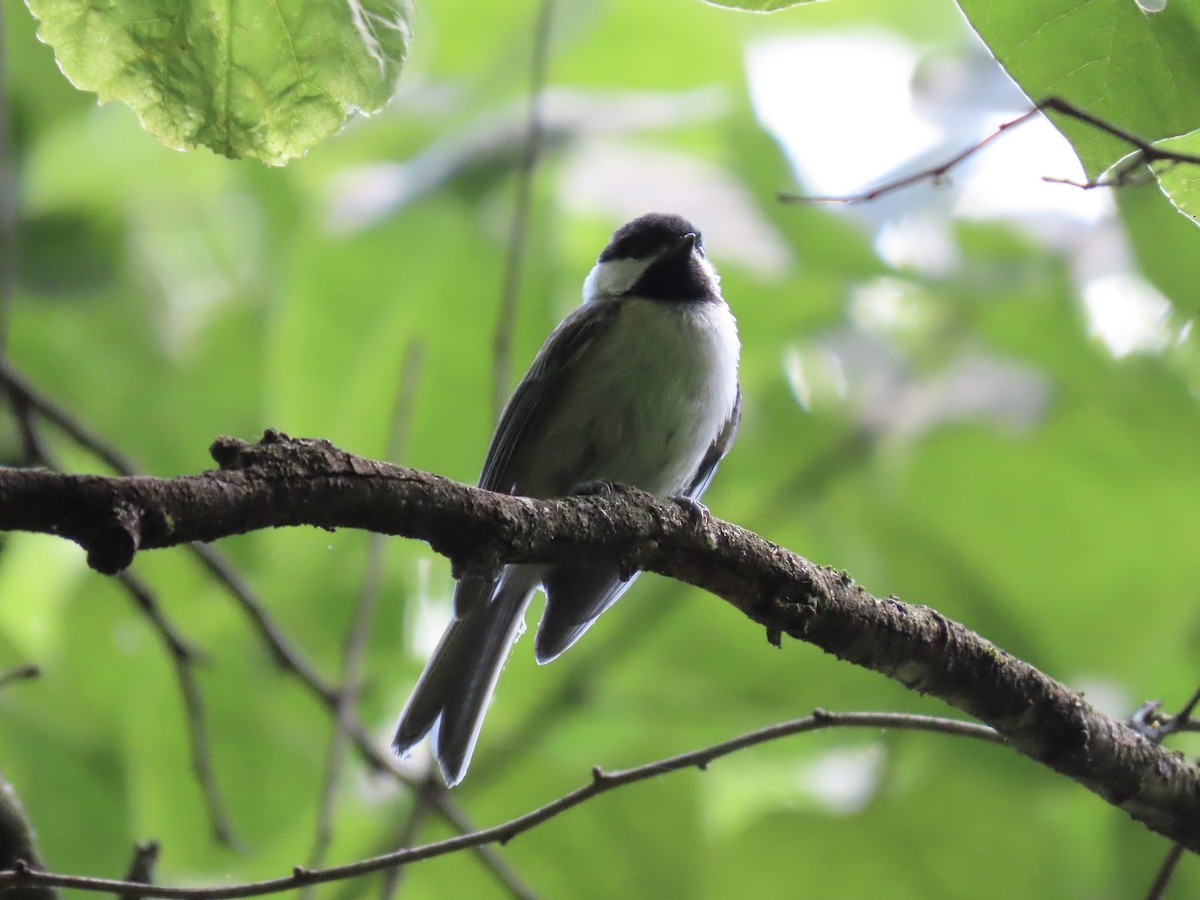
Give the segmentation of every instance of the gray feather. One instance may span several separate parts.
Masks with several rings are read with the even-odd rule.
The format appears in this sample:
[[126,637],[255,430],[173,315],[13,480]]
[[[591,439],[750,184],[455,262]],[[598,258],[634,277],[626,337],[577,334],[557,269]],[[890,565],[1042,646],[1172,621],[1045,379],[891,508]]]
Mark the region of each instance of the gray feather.
[[542,579],[547,595],[547,603],[535,639],[535,653],[538,662],[543,664],[555,658],[577,641],[596,619],[616,601],[632,583],[638,573],[622,580],[619,568],[613,565],[556,566]]
[[495,595],[489,602],[478,605],[465,617],[455,619],[447,629],[420,678],[399,720],[393,741],[393,749],[402,757],[429,732],[433,732],[433,751],[448,787],[458,783],[464,775],[477,739],[488,702],[513,645],[523,629],[524,614],[540,575],[539,570],[526,567],[509,567]]
[[742,409],[742,398],[739,385],[732,411],[720,434],[716,438],[698,467],[697,472],[684,495],[698,500],[707,488],[716,472],[719,463],[732,447],[740,424]]

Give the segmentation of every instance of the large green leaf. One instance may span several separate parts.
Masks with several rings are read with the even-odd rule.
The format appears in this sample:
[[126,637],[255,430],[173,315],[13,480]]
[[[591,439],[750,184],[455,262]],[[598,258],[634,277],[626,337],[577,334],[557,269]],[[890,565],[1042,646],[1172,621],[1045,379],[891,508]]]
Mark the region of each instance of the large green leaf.
[[[959,0],[959,5],[996,58],[1033,100],[1055,95],[1144,138],[1154,140],[1190,132],[1200,126],[1200,3],[1171,1],[1160,13],[1145,12],[1132,0],[1039,0],[1030,3],[1007,0]],[[1127,144],[1092,127],[1056,116],[1054,120],[1074,145],[1088,173],[1095,177],[1131,149]]]
[[407,0],[353,0],[344,4],[315,0],[280,4],[202,0],[142,0],[98,4],[77,0],[28,0],[28,7],[40,21],[39,37],[53,48],[60,68],[78,88],[97,92],[101,101],[119,100],[132,107],[145,129],[169,147],[185,150],[203,145],[230,158],[251,157],[279,166],[339,129],[354,112],[379,110],[390,98],[408,47],[411,15]]

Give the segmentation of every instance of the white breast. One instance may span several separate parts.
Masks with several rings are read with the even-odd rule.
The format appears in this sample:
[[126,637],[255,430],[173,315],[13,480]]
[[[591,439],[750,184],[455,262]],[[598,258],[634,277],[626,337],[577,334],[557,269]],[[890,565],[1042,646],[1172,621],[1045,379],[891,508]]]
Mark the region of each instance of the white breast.
[[[615,320],[576,367],[580,377],[571,384],[572,402],[547,427],[542,459],[555,459],[546,474],[557,484],[544,486],[558,494],[584,481],[605,480],[629,484],[663,495],[677,494],[688,487],[706,453],[729,419],[736,399],[739,342],[734,318],[726,304],[708,301],[667,303],[636,298],[624,299]],[[555,458],[554,447],[563,451]]]

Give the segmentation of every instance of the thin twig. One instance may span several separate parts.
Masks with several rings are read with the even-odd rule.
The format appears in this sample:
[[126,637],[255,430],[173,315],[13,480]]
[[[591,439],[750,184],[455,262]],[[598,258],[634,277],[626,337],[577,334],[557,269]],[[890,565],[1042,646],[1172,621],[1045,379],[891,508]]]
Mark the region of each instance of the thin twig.
[[[399,769],[396,759],[379,748],[358,719],[355,702],[360,681],[358,657],[363,649],[345,649],[343,664],[347,669],[342,692],[327,686],[316,677],[301,657],[280,641],[277,645],[288,651],[288,668],[321,699],[336,719],[319,804],[312,856],[322,859],[332,835],[333,808],[345,751],[334,748],[349,740],[362,759],[374,772],[387,774],[400,783],[414,788],[414,781]],[[404,457],[407,453],[412,415],[425,349],[423,341],[415,338],[406,346],[401,363],[401,388],[397,395],[389,441],[389,457]],[[473,825],[438,784],[422,792],[426,809],[432,809],[460,833],[474,831]],[[528,892],[511,868],[493,848],[482,845],[474,849],[480,861],[509,892],[516,896],[528,896]],[[363,610],[361,603],[347,639],[363,640],[370,617],[370,609]],[[369,583],[378,581],[379,572],[372,574],[370,561],[360,597],[368,592],[377,593],[377,587],[368,589]],[[266,633],[282,637],[264,614],[261,620]],[[385,537],[377,534],[372,539],[372,547],[382,547]],[[205,544],[192,544],[194,548],[216,554]],[[369,552],[369,559],[380,561],[379,551]]]
[[[41,870],[45,867],[36,843],[35,831],[13,786],[0,773],[0,867],[15,867],[23,866],[27,869]],[[27,885],[3,893],[5,900],[57,900],[59,893],[47,886]]]
[[513,335],[515,331],[525,245],[527,237],[532,199],[532,182],[540,151],[544,127],[542,105],[548,62],[554,0],[541,0],[535,21],[531,59],[530,87],[523,155],[517,174],[515,206],[509,236],[500,306],[492,343],[493,357],[493,386],[492,407],[493,421],[498,419],[510,389]]
[[1159,868],[1151,885],[1146,895],[1146,900],[1161,900],[1184,853],[1184,847],[1179,844],[1173,844]]
[[[218,788],[212,764],[202,696],[192,667],[204,656],[184,638],[166,616],[153,592],[146,583],[128,570],[117,575],[117,579],[164,644],[173,665],[183,701],[193,771],[200,786],[215,837],[225,846],[235,847],[237,842]],[[79,428],[80,434],[89,437],[70,415],[40,395],[17,374],[0,353],[0,382],[8,391],[18,417],[28,434],[24,444],[29,463],[56,468],[32,415],[34,411],[58,425],[68,422]],[[84,444],[92,452],[108,450],[100,442]],[[121,461],[118,454],[106,454],[114,461]]]
[[150,622],[163,641],[171,656],[190,664],[204,659],[204,654],[187,641],[167,618],[153,592],[145,582],[131,572],[126,571],[119,574],[117,578],[141,612]]
[[210,545],[199,542],[188,544],[186,548],[239,605],[262,642],[268,649],[276,666],[282,671],[293,675],[328,709],[336,709],[338,690],[317,672],[314,666],[294,647],[281,628],[274,620],[263,602],[222,553]]
[[0,674],[0,688],[15,682],[33,679],[39,677],[42,673],[41,667],[34,663],[27,663]]
[[[497,848],[485,842],[472,846],[473,850],[480,861],[513,897],[526,898],[534,896],[532,892],[525,886]],[[477,832],[465,815],[450,798],[447,789],[439,782],[435,781],[429,795],[429,805],[458,831],[460,835],[464,835]]]
[[[414,843],[428,815],[430,808],[430,799],[441,787],[432,771],[421,784],[413,799],[413,805],[393,846],[397,848],[406,848]],[[401,866],[395,866],[384,871],[379,900],[393,900],[408,868]]]
[[[464,835],[474,830],[454,805],[450,803],[448,790],[431,771],[419,784],[415,803],[399,836],[391,845],[393,849],[408,848],[415,839],[428,811],[433,810],[449,821]],[[501,853],[497,847],[481,844],[472,848],[479,861],[509,894],[518,900],[534,900],[538,895],[526,884]],[[385,869],[384,894],[399,887],[407,868],[401,865]]]
[[[272,619],[265,606],[221,552],[207,545],[197,543],[189,545],[188,549],[217,582],[222,585],[239,605],[270,652],[275,663],[283,670],[293,674],[331,710],[336,708],[338,693],[292,645],[281,629]],[[135,462],[61,406],[36,388],[6,360],[0,357],[0,388],[8,393],[16,410],[33,410],[118,474],[132,476],[140,472]],[[42,451],[34,450],[44,459]]]
[[[433,808],[433,797],[446,791],[432,768],[422,779],[414,782],[410,791],[412,806],[396,825],[396,834],[390,838],[381,836],[374,843],[377,848],[372,855],[376,855],[411,846],[416,841],[418,833]],[[392,897],[402,881],[406,866],[397,866],[384,870],[380,888],[382,900]],[[351,881],[346,881],[332,900],[351,900],[363,894],[362,886]]]
[[[29,426],[30,440],[24,441],[31,464],[50,459],[32,424],[32,412],[53,425],[115,472],[127,476],[138,475],[138,468],[132,460],[52,399],[37,389],[0,353],[0,390],[9,396],[20,423]],[[220,552],[204,543],[191,543],[187,548],[238,603],[279,666],[296,677],[330,712],[337,709],[339,690],[322,678],[316,670],[286,638],[281,627],[275,623],[264,605]],[[361,724],[355,720],[350,733],[357,752],[374,770],[387,773],[402,783],[409,784],[411,780],[396,767],[394,760],[380,751]],[[453,827],[463,833],[474,830],[466,817],[443,792],[431,805]],[[490,847],[479,847],[476,854],[511,891],[515,883],[509,868]]]
[[[817,709],[810,717],[774,725],[710,746],[634,768],[610,772],[595,766],[590,782],[541,807],[498,826],[428,844],[317,871],[297,867],[290,876],[264,881],[211,888],[172,888],[155,886],[142,892],[147,896],[188,900],[225,900],[276,893],[310,884],[339,881],[489,843],[503,843],[600,794],[687,768],[705,769],[716,760],[740,750],[791,735],[837,727],[878,729],[891,728],[924,731],[973,738],[996,744],[1006,743],[992,728],[960,720],[894,713],[833,713]],[[142,887],[118,881],[19,869],[0,873],[0,891],[12,886],[49,885],[91,891],[119,891]]]
[[[338,710],[338,690],[322,679],[300,653],[292,648],[257,598],[218,552],[206,544],[194,543],[187,545],[204,563],[225,568],[231,580],[220,579],[226,586],[231,588],[257,627],[260,635],[276,653],[276,660],[283,660],[283,669],[295,677],[333,714]],[[389,776],[400,783],[412,787],[412,779],[400,769],[394,757],[383,751],[355,716],[346,714],[343,727],[360,758],[375,772]],[[493,848],[480,845],[475,851],[481,862],[512,893],[520,895],[521,885],[509,866]],[[443,790],[434,795],[429,804],[441,817],[459,832],[470,833],[475,827]]]
[[[382,577],[383,545],[387,542],[383,535],[372,534],[367,549],[367,562],[358,598],[343,646],[343,676],[339,702],[335,713],[317,805],[314,837],[309,856],[309,868],[319,868],[324,864],[332,838],[338,791],[341,783],[348,749],[352,741],[362,672],[362,662],[370,622],[373,616]],[[307,888],[302,896],[311,897],[311,890]]]
[[187,643],[165,616],[153,592],[146,583],[127,570],[116,577],[149,621],[162,640],[173,666],[183,702],[193,772],[201,789],[215,838],[223,845],[235,849],[239,846],[218,788],[212,761],[203,698],[195,674],[195,664],[201,657],[197,650]]
[[[360,591],[343,644],[341,682],[318,803],[313,844],[309,856],[309,868],[318,868],[324,865],[332,839],[338,789],[341,783],[347,751],[355,724],[368,637],[383,578],[387,536],[375,533],[370,536]],[[424,351],[423,343],[416,339],[409,341],[402,357],[398,383],[384,456],[402,463],[407,453],[407,441]],[[311,886],[303,894],[311,897]]]
[[838,196],[832,195],[799,195],[788,193],[778,193],[777,200],[787,203],[826,203],[853,204],[873,201],[879,197],[926,180],[940,184],[949,171],[993,141],[1006,131],[1021,124],[1037,115],[1040,110],[1036,107],[1013,120],[1003,123],[994,131],[977,143],[967,148],[939,165],[893,180],[858,194]]
[[53,456],[38,427],[36,412],[29,403],[19,396],[11,395],[10,401],[21,444],[21,460],[24,465],[37,465],[39,460],[50,460]]
[[[125,876],[126,881],[139,884],[153,884],[155,872],[160,851],[160,846],[157,841],[150,840],[135,845],[130,865]],[[145,895],[140,892],[131,892],[120,895],[118,900],[139,900]]]
[[1189,700],[1176,716],[1174,717],[1177,724],[1177,728],[1181,729],[1192,721],[1192,715],[1198,705],[1200,705],[1200,687],[1198,687]]
[[41,417],[52,424],[116,473],[124,475],[133,475],[139,473],[131,460],[85,425],[80,420],[39,390],[5,358],[0,357],[0,388],[11,397],[36,410]]
[[621,661],[637,650],[664,620],[673,607],[665,602],[632,604],[615,628],[601,639],[588,642],[577,650],[564,665],[571,666],[552,689],[542,693],[516,726],[495,740],[495,745],[510,748],[504,754],[491,754],[488,759],[477,764],[478,771],[472,771],[471,787],[477,792],[503,779],[504,773],[536,749],[543,740],[586,706],[582,699],[598,672],[619,670]]
[[[1200,730],[1192,715],[1200,700],[1200,686],[1176,716],[1160,716],[1161,703],[1157,701],[1146,702],[1131,718],[1129,723],[1148,739],[1160,743],[1170,735],[1184,731]],[[1158,870],[1146,896],[1146,900],[1161,900],[1172,878],[1185,851],[1183,844],[1173,843]]]
[[825,195],[800,195],[783,192],[777,195],[778,201],[788,203],[825,203],[854,204],[868,202],[917,183],[928,181],[936,185],[941,184],[949,171],[982,149],[1006,131],[1031,119],[1039,113],[1056,112],[1084,123],[1124,142],[1137,151],[1131,157],[1118,164],[1109,178],[1081,181],[1045,176],[1044,181],[1074,186],[1085,190],[1101,187],[1116,187],[1136,183],[1147,168],[1161,162],[1173,166],[1182,164],[1200,166],[1200,156],[1178,152],[1159,147],[1144,139],[1057,97],[1047,97],[1019,117],[1002,124],[981,140],[940,164],[893,180],[858,194],[837,196]]

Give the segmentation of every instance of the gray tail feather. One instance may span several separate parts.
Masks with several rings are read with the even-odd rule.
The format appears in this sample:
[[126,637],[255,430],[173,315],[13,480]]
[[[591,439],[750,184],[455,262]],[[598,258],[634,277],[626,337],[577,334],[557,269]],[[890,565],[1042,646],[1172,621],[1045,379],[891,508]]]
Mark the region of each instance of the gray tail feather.
[[535,638],[535,654],[539,665],[551,661],[575,643],[598,617],[614,603],[632,583],[639,573],[635,572],[623,580],[619,568],[611,565],[558,566],[545,575],[543,583],[547,596],[546,607]]
[[392,746],[399,755],[406,755],[428,732],[433,731],[433,749],[447,786],[455,786],[464,776],[481,727],[488,702],[513,645],[523,629],[524,614],[538,580],[538,572],[509,566],[489,602],[475,604],[466,615],[451,622],[425,668],[398,722]]

